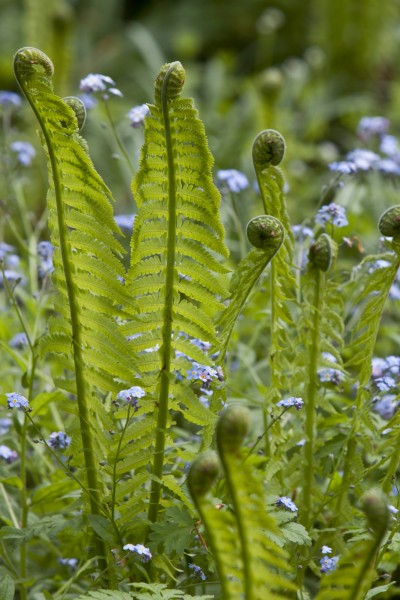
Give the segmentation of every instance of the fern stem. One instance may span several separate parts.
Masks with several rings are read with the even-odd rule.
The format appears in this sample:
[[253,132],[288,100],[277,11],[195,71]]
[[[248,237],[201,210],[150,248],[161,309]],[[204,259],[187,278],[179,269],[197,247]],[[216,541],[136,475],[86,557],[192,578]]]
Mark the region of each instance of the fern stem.
[[319,329],[323,298],[323,279],[324,275],[320,269],[314,269],[315,282],[313,304],[312,302],[313,318],[311,336],[311,343],[309,348],[308,369],[308,380],[306,396],[306,418],[305,429],[306,435],[304,472],[303,507],[303,512],[301,520],[305,527],[309,528],[312,523],[312,490],[314,478],[314,452],[315,430],[316,395],[317,387],[316,383],[319,352],[320,352]]
[[365,597],[364,592],[371,587],[368,585],[367,587],[366,583],[370,579],[369,574],[374,558],[378,551],[381,542],[382,536],[376,536],[372,542],[363,563],[362,568],[358,570],[358,575],[353,587],[350,591],[348,596],[348,600],[361,600]]
[[234,508],[238,531],[241,544],[243,565],[244,581],[244,597],[247,600],[254,600],[254,596],[253,579],[251,565],[251,556],[248,536],[247,534],[248,530],[246,522],[246,517],[241,505],[239,496],[240,490],[235,487],[231,469],[237,468],[237,464],[232,464],[229,456],[227,456],[229,450],[221,451],[222,446],[220,446],[220,457],[223,467],[229,492],[232,499],[232,504]]
[[162,354],[163,360],[160,377],[160,386],[156,436],[153,469],[153,474],[157,479],[152,479],[148,517],[150,522],[156,522],[158,513],[161,494],[165,444],[165,434],[168,416],[168,403],[170,380],[171,346],[172,327],[173,319],[172,313],[173,305],[173,291],[175,275],[176,229],[176,198],[175,169],[170,125],[168,109],[168,100],[167,87],[170,73],[174,70],[176,63],[171,63],[168,71],[165,75],[161,91],[161,104],[165,133],[168,173],[168,231],[164,315],[164,322],[162,334],[163,342]]
[[129,156],[121,140],[116,128],[108,103],[107,99],[103,98],[103,103],[105,110],[114,138],[119,149],[125,160],[132,177],[134,174],[134,168],[132,164]]

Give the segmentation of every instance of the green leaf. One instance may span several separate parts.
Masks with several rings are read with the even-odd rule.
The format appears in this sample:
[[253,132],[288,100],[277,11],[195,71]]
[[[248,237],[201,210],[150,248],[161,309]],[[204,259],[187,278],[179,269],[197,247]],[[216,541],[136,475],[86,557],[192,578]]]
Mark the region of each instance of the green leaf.
[[179,555],[183,554],[186,548],[188,548],[193,538],[193,532],[194,520],[187,511],[177,506],[173,506],[166,509],[164,520],[161,522],[153,524],[150,539],[153,544],[157,545],[162,544],[167,555],[173,552]]
[[99,537],[110,544],[115,544],[115,533],[109,520],[104,517],[100,515],[89,515],[88,518],[90,525]]
[[368,591],[366,595],[365,596],[364,600],[370,600],[370,599],[379,595],[385,592],[397,583],[394,581],[384,585],[375,587]]
[[293,522],[289,522],[282,526],[281,531],[286,540],[290,542],[295,543],[299,545],[304,545],[311,546],[312,541],[307,531],[303,525],[299,523]]
[[15,586],[14,582],[12,578],[9,574],[1,575],[0,588],[0,598],[3,600],[14,600],[15,596]]

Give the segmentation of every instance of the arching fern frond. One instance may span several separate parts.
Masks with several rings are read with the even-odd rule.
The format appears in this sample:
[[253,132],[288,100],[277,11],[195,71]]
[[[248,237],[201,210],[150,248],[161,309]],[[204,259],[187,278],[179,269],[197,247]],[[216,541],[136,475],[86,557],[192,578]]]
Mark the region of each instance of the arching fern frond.
[[[134,368],[123,351],[125,340],[115,321],[115,315],[127,301],[120,279],[125,275],[121,259],[123,248],[114,235],[121,233],[113,218],[111,193],[95,170],[87,152],[86,142],[78,135],[78,117],[82,119],[79,107],[78,116],[74,112],[75,102],[64,102],[54,93],[52,84],[53,66],[49,58],[42,52],[33,48],[23,48],[16,53],[14,61],[15,76],[33,110],[40,126],[43,145],[47,156],[49,173],[48,216],[52,242],[55,248],[54,257],[55,271],[53,281],[58,294],[54,305],[60,316],[49,323],[49,333],[42,343],[42,353],[55,355],[64,366],[74,374],[65,380],[60,379],[59,384],[76,394],[86,475],[90,492],[91,514],[101,515],[103,504],[96,464],[103,458],[96,414],[101,413],[103,408],[94,392],[95,388],[104,394],[117,391],[131,383]],[[98,537],[96,552],[100,557],[105,555],[104,543]]]

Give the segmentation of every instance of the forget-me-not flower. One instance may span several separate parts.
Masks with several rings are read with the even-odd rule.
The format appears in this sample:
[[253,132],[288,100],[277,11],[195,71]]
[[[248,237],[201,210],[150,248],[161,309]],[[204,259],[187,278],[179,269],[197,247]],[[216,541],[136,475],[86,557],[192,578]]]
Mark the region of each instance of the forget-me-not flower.
[[276,503],[277,506],[280,507],[287,509],[293,512],[294,512],[298,511],[298,509],[294,502],[289,498],[284,496],[278,499]]
[[133,107],[127,114],[127,116],[130,120],[130,124],[133,128],[137,128],[144,124],[145,117],[149,114],[150,110],[147,104],[138,105]]
[[124,550],[128,550],[129,552],[136,553],[141,556],[141,560],[144,564],[148,562],[152,559],[152,555],[149,548],[148,548],[141,544],[135,544],[137,545],[130,544],[126,544],[123,548]]
[[18,456],[17,452],[16,451],[9,448],[8,446],[4,445],[0,445],[0,458],[4,459],[8,464],[10,464],[16,460],[17,460]]
[[65,432],[59,431],[60,432],[55,432],[51,433],[48,442],[49,446],[55,449],[66,449],[71,443],[71,439]]
[[14,392],[10,393],[6,393],[8,408],[12,409],[14,408],[31,411],[30,410],[29,403],[27,399],[23,396],[17,393]]
[[245,189],[249,186],[248,180],[245,174],[235,169],[229,169],[227,170],[219,170],[217,173],[217,178],[220,182],[224,182],[230,191],[237,193]]
[[279,407],[289,408],[292,407],[296,408],[296,410],[300,410],[305,402],[300,398],[295,397],[291,397],[289,398],[280,400],[275,404]]
[[36,154],[36,150],[29,142],[19,141],[15,141],[10,144],[11,150],[17,154],[17,160],[21,165],[26,167],[31,165],[32,161]]
[[117,400],[125,402],[131,405],[137,411],[139,407],[138,404],[138,399],[139,399],[145,396],[145,391],[142,387],[138,386],[132,386],[130,389],[122,390],[117,394],[116,399]]
[[326,223],[330,223],[338,227],[343,227],[348,225],[345,208],[334,203],[330,203],[329,205],[324,205],[319,209],[315,218],[315,222],[321,225],[325,225]]

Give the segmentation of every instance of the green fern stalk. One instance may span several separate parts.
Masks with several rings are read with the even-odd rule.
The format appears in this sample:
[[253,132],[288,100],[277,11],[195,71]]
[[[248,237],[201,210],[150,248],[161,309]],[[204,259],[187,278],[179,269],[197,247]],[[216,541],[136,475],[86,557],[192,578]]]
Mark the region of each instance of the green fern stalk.
[[324,275],[320,270],[315,269],[314,274],[315,280],[314,297],[313,302],[311,307],[313,314],[308,360],[308,382],[306,392],[306,399],[305,406],[306,416],[305,423],[306,441],[304,451],[304,469],[303,480],[304,482],[301,521],[308,530],[312,521],[312,491],[314,480],[314,453],[316,405],[317,385],[317,371],[320,352],[320,323],[323,298]]

